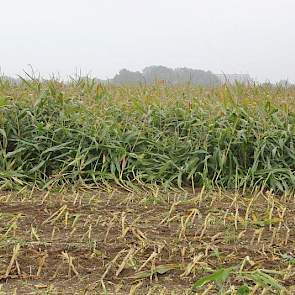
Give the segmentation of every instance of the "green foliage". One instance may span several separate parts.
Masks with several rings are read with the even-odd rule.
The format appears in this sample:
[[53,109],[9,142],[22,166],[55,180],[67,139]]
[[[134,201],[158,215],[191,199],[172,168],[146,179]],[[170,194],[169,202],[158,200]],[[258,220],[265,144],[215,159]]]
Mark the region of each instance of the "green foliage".
[[[66,85],[54,80],[45,82],[34,79],[28,81],[23,78],[20,84],[4,86],[0,93],[1,100],[0,115],[0,183],[33,183],[44,186],[77,182],[96,184],[105,181],[114,181],[120,184],[133,183],[157,183],[165,185],[221,187],[229,189],[243,189],[259,187],[283,192],[295,189],[295,167],[294,130],[295,114],[286,107],[278,107],[275,96],[266,102],[257,103],[258,97],[264,94],[269,98],[270,94],[279,96],[283,94],[274,89],[240,86],[208,89],[190,88],[164,88],[159,87],[109,88],[101,85],[90,79],[77,79]],[[172,96],[173,100],[166,101],[159,98],[164,95]],[[208,99],[201,98],[209,91]],[[8,100],[7,92],[13,99]],[[197,93],[199,98],[192,98]]]
[[245,274],[245,277],[253,281],[257,284],[264,287],[272,288],[273,290],[280,291],[284,291],[284,288],[279,282],[269,275],[265,273],[260,270],[255,270],[255,271],[248,273]]
[[246,295],[250,294],[250,290],[251,291],[248,285],[242,285],[244,286],[240,286],[237,291],[237,295]]
[[219,270],[218,270],[212,274],[207,276],[205,276],[197,280],[193,285],[192,289],[195,290],[198,288],[203,286],[211,282],[222,284],[227,280],[230,275],[232,271],[232,268],[223,269],[223,268]]
[[[192,287],[192,291],[196,291],[199,288],[204,286],[209,283],[214,283],[218,286],[220,291],[223,290],[227,280],[228,280],[231,274],[243,280],[245,279],[253,281],[257,285],[267,289],[282,292],[286,290],[276,279],[259,269],[249,272],[245,271],[239,272],[234,272],[234,267],[231,268],[225,268],[227,269],[222,268],[209,275],[202,277],[195,282]],[[237,289],[237,295],[244,295],[249,294],[251,290],[248,285],[244,284]]]

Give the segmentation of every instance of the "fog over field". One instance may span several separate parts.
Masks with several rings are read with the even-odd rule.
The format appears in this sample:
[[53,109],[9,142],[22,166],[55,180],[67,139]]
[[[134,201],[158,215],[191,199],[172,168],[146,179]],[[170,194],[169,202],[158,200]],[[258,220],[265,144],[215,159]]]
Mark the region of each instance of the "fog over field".
[[0,35],[0,70],[7,75],[13,76],[29,69],[30,64],[43,75],[58,74],[62,77],[81,71],[83,75],[89,74],[102,79],[109,79],[125,68],[131,71],[139,71],[149,65],[162,65],[173,68],[186,67],[196,69],[209,70],[216,74],[229,73],[237,73],[250,74],[254,79],[276,81],[284,80],[295,81],[295,44],[294,19],[295,4],[294,0],[264,0],[256,1],[228,0],[224,1],[214,0],[205,1],[193,0],[173,1],[163,0],[138,1],[130,0],[123,1],[107,0],[66,0],[60,1],[13,0],[1,2]]

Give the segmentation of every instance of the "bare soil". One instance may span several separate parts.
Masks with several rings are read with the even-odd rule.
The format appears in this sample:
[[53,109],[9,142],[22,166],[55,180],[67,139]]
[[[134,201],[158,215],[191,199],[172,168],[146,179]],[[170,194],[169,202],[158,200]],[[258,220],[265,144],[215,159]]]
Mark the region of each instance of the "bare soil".
[[[210,282],[192,293],[192,286],[199,278],[222,268],[236,267],[236,272],[259,269],[271,276],[282,286],[285,294],[295,294],[295,234],[294,230],[295,214],[295,196],[278,197],[266,192],[242,196],[233,193],[219,192],[204,192],[178,191],[162,192],[157,188],[132,192],[127,192],[114,187],[106,187],[102,189],[55,192],[45,192],[25,190],[18,192],[0,192],[0,294],[220,294],[220,285]],[[223,284],[224,291],[234,295],[242,284],[247,284],[253,294],[278,294],[274,288],[234,274]]]

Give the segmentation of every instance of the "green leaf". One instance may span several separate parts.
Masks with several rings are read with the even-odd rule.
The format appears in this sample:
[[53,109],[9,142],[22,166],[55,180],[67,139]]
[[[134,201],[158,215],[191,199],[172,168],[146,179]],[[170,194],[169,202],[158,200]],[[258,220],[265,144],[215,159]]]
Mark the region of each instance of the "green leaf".
[[41,155],[43,155],[50,152],[53,152],[62,150],[62,149],[70,144],[70,142],[66,142],[64,143],[63,143],[59,145],[50,147],[43,151]]
[[279,282],[269,275],[259,270],[257,270],[247,274],[246,273],[246,277],[251,280],[260,285],[266,287],[270,287],[278,291],[280,291],[284,290],[284,288],[283,286],[279,284]]
[[240,286],[237,291],[237,295],[246,295],[250,294],[250,290],[251,291],[249,287],[247,286],[249,285],[242,285],[244,286]]
[[223,269],[218,270],[212,274],[207,276],[205,276],[197,280],[193,285],[193,290],[197,288],[201,287],[208,283],[213,282],[223,282],[228,278],[231,273],[233,269],[231,268],[222,269]]
[[21,153],[21,152],[26,150],[26,149],[25,147],[21,147],[21,148],[16,149],[10,152],[7,152],[6,157],[9,158],[13,157],[14,156],[19,153]]
[[28,171],[28,173],[33,173],[39,171],[37,170],[41,170],[39,169],[47,162],[44,160],[42,161],[38,164]]

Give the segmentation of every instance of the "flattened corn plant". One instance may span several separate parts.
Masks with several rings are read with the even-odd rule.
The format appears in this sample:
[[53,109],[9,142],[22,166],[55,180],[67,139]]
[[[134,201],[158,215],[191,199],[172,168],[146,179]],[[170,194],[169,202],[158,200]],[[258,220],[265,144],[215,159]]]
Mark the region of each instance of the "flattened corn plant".
[[41,82],[36,80],[24,80],[18,84],[10,83],[2,79],[0,85],[0,183],[2,188],[31,183],[42,187],[57,184],[68,184],[78,182],[95,185],[105,181],[128,185],[134,183],[157,183],[165,185],[221,187],[227,189],[251,189],[258,186],[277,191],[292,191],[295,187],[295,166],[294,131],[295,113],[292,109],[295,92],[293,88],[289,88],[255,85],[243,86],[238,84],[232,87],[222,86],[215,88],[200,88],[189,86],[153,86],[127,87],[103,86],[90,79],[73,80],[66,84],[54,80]]

